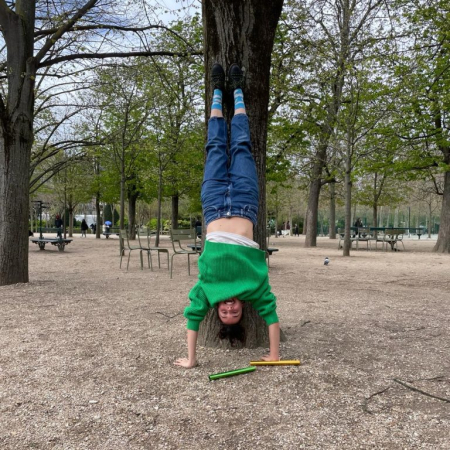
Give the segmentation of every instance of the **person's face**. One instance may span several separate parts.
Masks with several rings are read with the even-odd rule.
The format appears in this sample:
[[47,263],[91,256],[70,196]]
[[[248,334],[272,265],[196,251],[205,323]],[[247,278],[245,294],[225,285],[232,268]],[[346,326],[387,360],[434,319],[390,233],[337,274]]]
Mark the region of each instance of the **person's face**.
[[220,302],[218,306],[218,312],[219,318],[221,322],[227,325],[231,325],[235,324],[239,322],[242,316],[242,308],[243,304],[238,298],[232,298],[227,300]]

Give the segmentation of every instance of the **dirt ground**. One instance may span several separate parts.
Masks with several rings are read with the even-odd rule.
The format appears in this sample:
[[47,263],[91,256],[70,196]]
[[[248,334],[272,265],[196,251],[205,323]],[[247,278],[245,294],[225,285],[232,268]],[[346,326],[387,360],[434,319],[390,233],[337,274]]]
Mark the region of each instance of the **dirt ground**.
[[[81,238],[78,234],[63,253],[52,247],[43,251],[30,243],[30,283],[0,287],[0,449],[120,450],[125,449],[390,449],[450,449],[450,301],[450,256],[430,253],[434,240],[405,239],[405,252],[353,250],[351,257],[344,258],[335,241],[319,237],[317,248],[305,249],[303,236],[273,239],[271,245],[281,249],[271,257],[270,280],[278,301],[279,321],[288,338],[281,348],[282,359],[301,359],[300,367],[261,367],[252,373],[210,382],[207,375],[246,366],[265,353],[266,349],[228,351],[199,347],[199,367],[187,371],[173,365],[174,359],[186,355],[184,310],[189,290],[196,281],[197,263],[188,277],[186,257],[176,256],[173,281],[165,267],[140,270],[138,254],[132,252],[129,270],[119,268],[118,239]],[[326,255],[331,261],[327,267],[323,262]],[[167,237],[163,237],[163,245],[169,245]]]

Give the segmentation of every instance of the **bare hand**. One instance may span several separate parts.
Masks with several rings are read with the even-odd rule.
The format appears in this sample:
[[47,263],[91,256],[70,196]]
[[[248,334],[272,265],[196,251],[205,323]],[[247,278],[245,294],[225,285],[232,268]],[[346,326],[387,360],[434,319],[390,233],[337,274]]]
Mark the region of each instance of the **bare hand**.
[[280,359],[279,355],[276,355],[274,356],[270,354],[269,354],[261,357],[261,360],[264,361],[279,361]]
[[198,363],[194,360],[195,361],[191,361],[187,358],[178,358],[174,363],[174,365],[180,366],[186,368],[192,368],[196,366],[197,364]]

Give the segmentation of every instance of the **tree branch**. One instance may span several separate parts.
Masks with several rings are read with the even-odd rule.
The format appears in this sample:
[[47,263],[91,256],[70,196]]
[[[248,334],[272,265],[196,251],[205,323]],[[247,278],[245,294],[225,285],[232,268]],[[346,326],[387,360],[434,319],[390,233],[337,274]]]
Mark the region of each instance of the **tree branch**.
[[79,9],[69,21],[61,26],[52,36],[48,38],[42,48],[40,49],[35,58],[38,67],[41,60],[60,38],[68,31],[73,28],[74,24],[81,18],[93,7],[94,7],[98,0],[89,0],[83,7]]
[[450,399],[449,399],[442,397],[436,396],[434,395],[421,390],[409,384],[398,379],[394,378],[393,381],[411,390],[422,394],[429,397],[443,401],[447,403],[450,403]]
[[154,52],[148,51],[140,51],[136,52],[118,52],[108,53],[86,54],[73,54],[60,57],[52,59],[48,59],[44,61],[39,64],[39,68],[64,62],[81,59],[94,59],[119,58],[133,57],[142,56],[146,57],[151,56],[175,56],[184,57],[192,55],[199,56],[203,55],[203,51],[193,52],[176,52],[158,51]]
[[[185,38],[166,26],[160,25],[151,25],[144,27],[129,27],[113,25],[103,24],[98,24],[96,25],[91,25],[73,26],[69,31],[85,31],[104,30],[127,31],[136,33],[146,31],[153,29],[159,29],[164,30],[172,34],[185,43],[188,47],[193,48]],[[55,33],[59,30],[54,28],[55,29],[40,30],[35,33],[35,37],[39,37]]]

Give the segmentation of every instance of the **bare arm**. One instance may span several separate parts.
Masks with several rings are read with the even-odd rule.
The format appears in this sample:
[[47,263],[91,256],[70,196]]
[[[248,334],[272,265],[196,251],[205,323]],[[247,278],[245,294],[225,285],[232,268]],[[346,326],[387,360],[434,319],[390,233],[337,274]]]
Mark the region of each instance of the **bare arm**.
[[280,357],[279,353],[280,335],[280,331],[279,322],[271,324],[268,328],[269,330],[269,354],[262,357],[261,359],[265,361],[279,361]]
[[188,358],[180,358],[176,360],[174,364],[186,368],[192,368],[197,365],[196,356],[196,348],[198,332],[187,329]]

